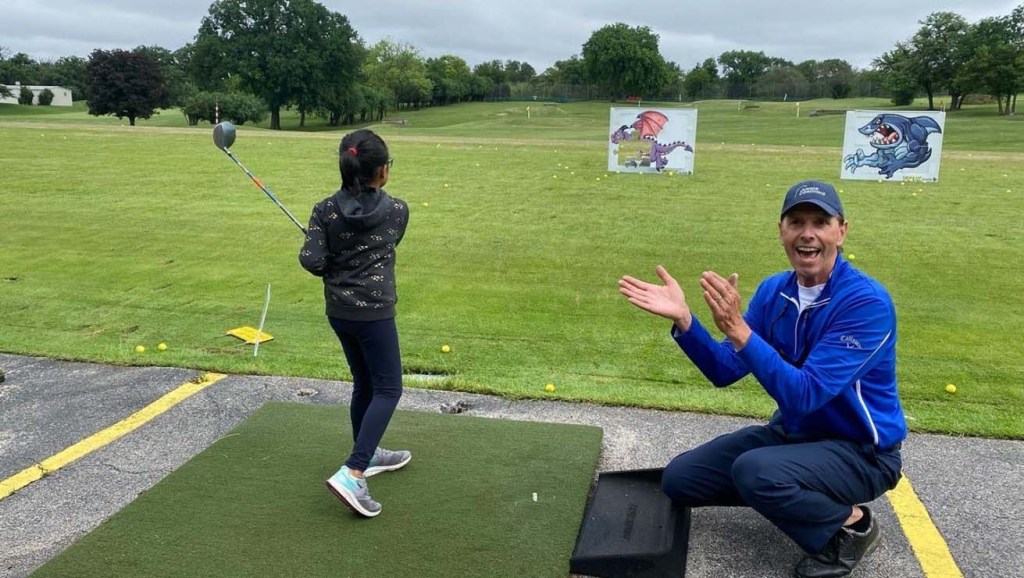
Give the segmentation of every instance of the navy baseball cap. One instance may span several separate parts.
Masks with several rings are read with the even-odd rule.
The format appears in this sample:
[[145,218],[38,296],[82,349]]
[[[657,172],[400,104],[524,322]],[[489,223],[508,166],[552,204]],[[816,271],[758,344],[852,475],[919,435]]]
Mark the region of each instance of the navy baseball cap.
[[834,187],[827,183],[815,180],[808,180],[793,185],[786,194],[782,207],[781,216],[783,216],[797,205],[805,203],[813,204],[823,209],[831,216],[843,216],[842,204]]

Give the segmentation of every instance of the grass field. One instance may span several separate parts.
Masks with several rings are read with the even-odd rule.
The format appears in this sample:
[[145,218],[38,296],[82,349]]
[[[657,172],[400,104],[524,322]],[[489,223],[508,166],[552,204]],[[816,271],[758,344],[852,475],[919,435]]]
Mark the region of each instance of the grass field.
[[[714,390],[674,347],[666,323],[631,307],[616,291],[616,281],[624,273],[651,279],[654,266],[662,263],[681,281],[699,318],[710,319],[697,291],[700,271],[738,272],[745,295],[768,273],[789,268],[775,231],[778,208],[787,185],[806,178],[838,179],[844,117],[808,117],[813,108],[838,108],[836,101],[804,102],[798,119],[792,103],[758,103],[758,108],[740,110],[733,102],[700,102],[694,176],[605,174],[608,103],[485,103],[401,113],[411,126],[378,125],[396,160],[388,190],[411,203],[411,225],[398,253],[399,325],[406,372],[449,375],[429,386],[521,397],[541,397],[756,416],[768,415],[773,403],[751,378],[724,390]],[[186,127],[180,114],[168,111],[133,128],[110,118],[89,118],[80,104],[70,112],[0,105],[0,124],[7,144],[0,153],[0,351],[106,362],[182,366],[216,371],[347,378],[347,367],[324,319],[320,282],[298,268],[299,232],[212,143],[210,126]],[[940,183],[842,182],[843,198],[851,224],[846,249],[855,264],[888,286],[899,310],[899,384],[912,429],[1024,439],[1024,362],[1019,354],[1024,253],[1021,117],[998,117],[990,105],[949,114]],[[277,132],[242,126],[232,151],[304,222],[311,205],[335,189],[337,133],[310,120],[308,130]],[[268,282],[273,292],[265,329],[276,337],[253,358],[251,348],[223,335],[229,328],[257,324]],[[883,108],[884,100],[843,102],[843,108]],[[954,396],[943,391],[948,382],[960,388]],[[133,353],[136,343],[149,346],[145,355]],[[160,340],[171,346],[164,352],[153,351]],[[298,123],[286,114],[286,129]]]

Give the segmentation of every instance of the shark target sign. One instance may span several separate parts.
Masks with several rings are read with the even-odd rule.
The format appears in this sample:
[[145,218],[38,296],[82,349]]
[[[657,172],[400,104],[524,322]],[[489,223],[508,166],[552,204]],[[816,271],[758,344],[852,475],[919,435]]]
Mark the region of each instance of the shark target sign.
[[696,109],[665,108],[649,109],[631,107],[627,108],[611,108],[610,123],[610,136],[608,142],[608,170],[618,172],[663,172],[674,171],[685,174],[692,174],[694,165],[694,142],[696,134]]
[[894,180],[938,181],[938,177],[944,131],[945,113],[932,111],[921,112],[863,111],[847,111],[841,173],[841,179],[870,180]]

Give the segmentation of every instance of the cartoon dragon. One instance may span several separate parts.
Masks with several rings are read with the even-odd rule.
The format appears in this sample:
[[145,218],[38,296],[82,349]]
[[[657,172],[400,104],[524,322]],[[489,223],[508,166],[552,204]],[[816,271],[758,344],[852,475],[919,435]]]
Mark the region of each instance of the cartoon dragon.
[[890,179],[897,170],[918,167],[930,158],[933,149],[926,143],[929,135],[936,132],[941,133],[941,128],[935,120],[925,115],[911,118],[896,114],[880,114],[857,131],[868,137],[868,144],[876,150],[875,154],[867,155],[859,148],[855,154],[847,155],[844,160],[845,168],[853,173],[857,167],[866,166],[878,168],[878,173]]
[[611,140],[613,144],[631,140],[638,136],[639,139],[651,141],[651,146],[649,156],[654,162],[656,170],[661,171],[668,163],[667,155],[677,148],[681,148],[688,152],[693,152],[692,146],[682,141],[677,141],[670,143],[662,143],[657,141],[657,137],[668,121],[668,117],[662,113],[648,110],[638,114],[636,120],[630,125],[623,125],[611,134]]

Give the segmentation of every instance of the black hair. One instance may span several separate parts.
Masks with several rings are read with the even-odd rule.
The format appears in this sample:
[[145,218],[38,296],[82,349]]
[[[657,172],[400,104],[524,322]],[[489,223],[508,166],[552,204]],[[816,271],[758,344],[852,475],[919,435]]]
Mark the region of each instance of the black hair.
[[339,148],[339,166],[342,182],[342,188],[353,194],[357,194],[366,191],[370,188],[370,184],[376,177],[380,168],[389,162],[389,152],[387,146],[379,135],[367,129],[361,129],[348,134],[342,138]]

